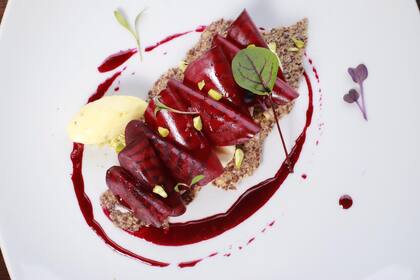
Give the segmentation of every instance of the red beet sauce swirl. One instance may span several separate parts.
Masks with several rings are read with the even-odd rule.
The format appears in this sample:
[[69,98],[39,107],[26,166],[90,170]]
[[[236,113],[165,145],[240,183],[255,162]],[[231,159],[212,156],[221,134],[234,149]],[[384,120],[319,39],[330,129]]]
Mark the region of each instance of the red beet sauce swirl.
[[[264,181],[250,188],[230,207],[228,211],[198,220],[181,223],[175,223],[171,224],[169,230],[165,231],[155,228],[144,228],[133,234],[146,240],[156,244],[177,246],[182,245],[191,244],[212,238],[219,235],[228,230],[233,228],[248,218],[262,207],[274,194],[280,187],[289,174],[289,170],[284,161],[275,175],[275,176]],[[104,242],[119,252],[153,266],[166,267],[169,263],[151,259],[145,257],[134,253],[122,247],[111,239],[108,236],[94,217],[92,204],[84,189],[85,189],[82,171],[83,153],[84,147],[82,144],[74,143],[71,158],[73,166],[73,173],[71,177],[78,202],[82,213],[87,223]],[[307,128],[311,125],[313,112],[313,95],[311,83],[307,73],[304,73],[305,80],[308,88],[308,107],[306,113],[306,121],[303,130],[297,139],[294,146],[290,152],[290,160],[293,166],[295,165],[298,160],[306,139]],[[118,72],[100,85],[95,93],[89,98],[88,102],[101,98],[109,88],[121,72]]]
[[[250,188],[238,198],[236,202],[225,212],[197,220],[179,223],[171,223],[168,229],[164,230],[159,228],[151,227],[142,227],[139,231],[130,233],[155,244],[171,246],[178,246],[192,244],[215,237],[234,227],[243,222],[263,206],[275,193],[290,173],[287,165],[284,161],[274,177],[268,179]],[[305,80],[308,87],[309,103],[306,115],[306,121],[305,126],[301,134],[296,140],[295,144],[289,155],[289,158],[292,164],[292,170],[298,160],[306,138],[306,132],[312,120],[313,111],[312,96],[312,88],[308,75],[304,73]]]

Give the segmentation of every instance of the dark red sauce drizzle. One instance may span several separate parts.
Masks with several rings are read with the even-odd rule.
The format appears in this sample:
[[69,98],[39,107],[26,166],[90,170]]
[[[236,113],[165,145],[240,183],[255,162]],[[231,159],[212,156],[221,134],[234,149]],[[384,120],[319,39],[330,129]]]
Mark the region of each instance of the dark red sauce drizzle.
[[162,40],[156,43],[145,48],[145,52],[149,52],[162,45],[172,40],[187,34],[194,32],[202,32],[204,31],[206,27],[205,25],[200,25],[202,26],[199,26],[194,30],[178,33],[168,36]]
[[353,202],[353,200],[351,196],[347,195],[342,195],[339,200],[339,205],[344,209],[348,209],[352,206]]
[[[144,227],[137,231],[129,233],[158,245],[175,246],[179,246],[191,244],[210,239],[223,233],[228,230],[233,228],[248,218],[264,205],[274,194],[279,188],[289,174],[289,170],[287,164],[283,163],[277,172],[274,177],[268,179],[248,189],[225,213],[221,213],[201,219],[180,223],[171,223],[168,229],[164,230],[153,227]],[[289,155],[290,160],[293,168],[299,157],[306,138],[306,131],[311,123],[313,111],[312,94],[312,89],[309,78],[305,72],[304,75],[308,88],[309,94],[309,103],[306,115],[306,123],[303,131],[296,141],[295,145]]]
[[[84,191],[84,184],[82,168],[84,145],[79,143],[73,143],[73,149],[70,157],[72,162],[73,172],[71,178],[80,209],[86,222],[94,231],[98,236],[104,240],[104,242],[117,251],[121,253],[139,260],[150,265],[155,266],[164,267],[170,265],[168,263],[152,260],[136,254],[122,247],[109,238],[100,225],[94,218],[92,204],[88,196]],[[116,73],[99,85],[95,93],[91,95],[87,103],[90,103],[103,97],[114,81],[121,73],[121,71]],[[109,212],[104,214],[109,215]]]
[[195,266],[195,265],[203,260],[204,259],[198,259],[196,260],[184,262],[179,263],[178,266],[178,267],[182,268],[191,267]]
[[[182,223],[177,223],[171,224],[167,232],[154,228],[145,228],[132,234],[134,234],[156,244],[169,245],[176,246],[190,244],[212,238],[234,227],[249,217],[265,204],[277,190],[289,174],[288,167],[284,162],[275,176],[264,181],[251,188],[242,195],[226,213],[219,214],[199,220]],[[170,264],[150,259],[136,254],[122,247],[109,238],[102,228],[94,218],[92,205],[89,198],[84,191],[84,184],[82,172],[83,144],[74,143],[71,159],[73,164],[73,170],[72,179],[77,199],[83,215],[88,225],[110,246],[119,252],[139,260],[150,265],[164,267]],[[304,75],[308,88],[309,103],[306,114],[306,121],[304,129],[297,139],[293,148],[290,153],[289,159],[294,167],[298,159],[302,150],[306,137],[306,132],[312,121],[313,109],[313,96],[311,84],[308,76],[305,72]],[[91,96],[88,102],[98,99],[104,95],[106,91],[112,84],[111,79],[113,80],[122,72],[118,72],[98,87],[98,91]],[[179,267],[192,267],[203,259],[180,263]]]
[[98,71],[102,73],[110,71],[115,69],[120,66],[125,62],[133,55],[137,52],[137,48],[132,48],[134,49],[129,49],[124,51],[120,51],[117,53],[111,55],[106,58],[97,69],[98,69]]
[[307,174],[303,174],[301,175],[302,179],[306,179],[307,178]]
[[106,92],[111,86],[117,77],[121,75],[122,71],[118,71],[99,85],[97,88],[96,92],[90,96],[87,103],[89,103],[97,100],[103,97]]

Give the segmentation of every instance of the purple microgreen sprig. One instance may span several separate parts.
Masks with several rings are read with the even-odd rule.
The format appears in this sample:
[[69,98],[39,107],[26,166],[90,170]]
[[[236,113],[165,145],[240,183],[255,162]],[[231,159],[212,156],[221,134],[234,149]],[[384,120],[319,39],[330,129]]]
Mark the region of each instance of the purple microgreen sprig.
[[[356,103],[362,113],[363,117],[366,121],[368,120],[367,115],[365,101],[363,84],[366,79],[368,76],[368,72],[367,68],[364,64],[360,64],[355,68],[348,68],[348,72],[351,77],[353,81],[359,85],[360,95],[359,92],[355,89],[351,89],[348,93],[343,96],[344,101],[348,103]],[[359,102],[359,101],[359,96],[361,100],[361,102]]]

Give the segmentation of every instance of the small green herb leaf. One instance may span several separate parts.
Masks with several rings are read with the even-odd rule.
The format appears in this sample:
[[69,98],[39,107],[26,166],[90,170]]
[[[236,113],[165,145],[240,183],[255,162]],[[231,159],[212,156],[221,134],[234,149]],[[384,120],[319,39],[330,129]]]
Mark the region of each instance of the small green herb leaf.
[[192,180],[190,186],[192,186],[196,184],[200,181],[205,178],[205,176],[200,174],[200,175],[195,176]]
[[255,47],[251,47],[239,51],[235,56],[232,62],[232,70],[236,83],[243,88],[248,90],[257,95],[268,95],[272,90],[276,79],[279,66],[278,60],[275,54],[267,48]]
[[142,54],[140,40],[138,24],[139,25],[140,18],[145,10],[142,10],[136,17],[134,25],[134,31],[127,19],[120,10],[119,11],[118,9],[114,11],[114,15],[117,21],[120,25],[131,33],[135,40],[140,58],[141,61],[142,59]]
[[115,10],[114,13],[114,15],[119,24],[127,30],[135,37],[137,37],[135,33],[130,26],[129,22],[128,21],[125,16],[124,16],[120,10]]
[[140,39],[139,27],[139,23],[142,16],[146,9],[143,9],[143,10],[139,12],[135,19],[134,28],[135,28],[135,32],[136,36],[135,37],[137,45],[139,56],[140,54],[140,60],[142,60],[142,55]]

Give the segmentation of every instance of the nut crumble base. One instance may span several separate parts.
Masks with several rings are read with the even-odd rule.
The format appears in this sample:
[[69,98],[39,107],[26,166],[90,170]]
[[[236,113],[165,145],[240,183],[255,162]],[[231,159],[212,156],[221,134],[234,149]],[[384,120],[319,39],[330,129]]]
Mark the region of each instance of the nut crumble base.
[[[213,182],[217,186],[226,189],[235,189],[238,182],[243,178],[251,175],[258,167],[262,158],[262,149],[264,141],[272,129],[275,123],[273,112],[270,110],[263,112],[253,112],[253,119],[261,125],[261,130],[256,136],[240,147],[244,152],[245,156],[240,169],[234,169],[233,159],[225,168],[224,173]],[[291,26],[287,27],[275,28],[262,33],[266,43],[275,42],[277,47],[276,51],[280,58],[282,63],[284,76],[289,84],[296,89],[304,70],[302,60],[305,49],[300,49],[297,51],[288,51],[289,48],[295,47],[291,38],[296,38],[304,41],[306,47],[307,41],[307,19],[304,19]],[[136,231],[143,225],[131,212],[119,210],[119,205],[118,201],[111,191],[107,190],[100,198],[101,206],[109,211],[111,219],[116,226],[129,231]],[[218,33],[225,36],[227,28],[231,25],[231,21],[221,19],[209,25],[201,35],[200,39],[194,47],[189,50],[184,60],[187,64],[198,58],[211,48],[214,35]],[[169,79],[173,78],[182,81],[183,79],[183,72],[177,67],[171,68],[158,79],[149,92],[149,98],[156,96],[165,88]],[[292,110],[294,103],[290,103],[276,108],[276,114],[280,118],[286,115]],[[192,201],[199,189],[197,189],[188,194],[184,194],[183,198],[188,202]]]

